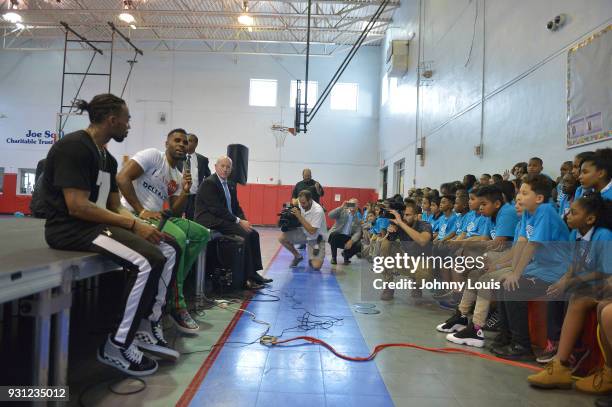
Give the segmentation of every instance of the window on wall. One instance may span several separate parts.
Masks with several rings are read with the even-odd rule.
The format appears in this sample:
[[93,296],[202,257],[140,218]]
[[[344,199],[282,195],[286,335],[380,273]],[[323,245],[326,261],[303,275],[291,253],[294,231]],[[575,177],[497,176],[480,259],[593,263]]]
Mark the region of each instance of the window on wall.
[[[318,82],[314,81],[308,81],[308,108],[312,108],[316,104],[318,93]],[[297,81],[292,80],[290,86],[290,107],[295,109],[295,105],[297,94]],[[306,91],[303,80],[301,83],[301,89],[300,102],[305,104],[305,89]]]
[[0,167],[0,193],[1,193],[5,192],[3,190],[4,174],[5,170],[4,167]]
[[394,168],[395,192],[397,194],[404,195],[404,186],[405,164],[405,160],[403,159],[394,164]]
[[344,110],[357,111],[358,99],[359,87],[357,83],[336,83],[332,89],[331,96],[330,106],[332,110]]
[[277,103],[277,80],[260,79],[250,79],[249,105],[252,106],[275,107]]
[[19,194],[31,194],[34,188],[35,178],[35,169],[19,169]]

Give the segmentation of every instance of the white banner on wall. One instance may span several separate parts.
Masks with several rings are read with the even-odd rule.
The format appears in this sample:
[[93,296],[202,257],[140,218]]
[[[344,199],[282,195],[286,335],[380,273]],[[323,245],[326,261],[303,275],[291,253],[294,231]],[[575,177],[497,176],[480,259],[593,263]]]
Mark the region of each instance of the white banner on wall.
[[612,94],[610,90],[612,43],[612,24],[579,44],[568,50],[567,68],[567,149],[606,140],[612,140]]

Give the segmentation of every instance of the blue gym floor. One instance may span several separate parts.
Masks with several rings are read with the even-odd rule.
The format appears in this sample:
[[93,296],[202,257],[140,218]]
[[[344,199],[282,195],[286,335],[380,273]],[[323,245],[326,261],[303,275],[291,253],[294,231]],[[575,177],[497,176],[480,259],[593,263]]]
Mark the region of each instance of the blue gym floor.
[[[258,343],[247,346],[231,342],[251,342],[257,339],[265,329],[265,325],[252,322],[250,316],[245,313],[239,321],[192,401],[190,406],[294,406],[392,406],[393,403],[375,362],[347,362],[335,356],[325,348],[300,341],[284,346],[268,348]],[[369,350],[351,310],[334,275],[325,270],[317,272],[309,268],[306,260],[296,269],[289,271],[287,266],[293,257],[283,249],[269,269],[267,275],[274,279],[271,289],[263,291],[281,297],[279,302],[257,302],[270,301],[270,297],[263,295],[256,296],[246,309],[256,314],[258,320],[268,321],[272,324],[269,334],[277,336],[285,329],[299,325],[298,319],[307,311],[318,316],[331,316],[342,319],[329,329],[316,329],[307,333],[286,332],[280,340],[304,334],[324,339],[338,351],[349,355],[366,356]]]
[[[570,390],[541,391],[529,387],[526,380],[529,370],[479,358],[460,355],[446,355],[405,348],[384,349],[373,362],[348,362],[338,358],[321,346],[294,342],[289,346],[269,348],[258,343],[244,345],[257,340],[267,326],[253,322],[247,314],[234,318],[235,309],[214,307],[206,310],[205,316],[194,314],[200,326],[200,334],[195,337],[178,336],[169,323],[164,335],[183,354],[177,363],[161,362],[157,374],[145,378],[146,388],[132,395],[118,395],[110,391],[109,380],[122,379],[117,372],[98,363],[93,356],[103,336],[94,339],[84,331],[82,339],[74,335],[70,361],[70,405],[79,405],[79,397],[86,406],[132,406],[165,407],[177,405],[228,407],[249,406],[283,407],[358,406],[438,407],[591,407],[595,399]],[[361,260],[353,258],[353,264],[330,266],[329,256],[320,272],[309,269],[306,259],[297,269],[289,269],[291,255],[284,249],[278,251],[278,229],[260,228],[263,261],[267,268],[266,274],[275,281],[261,293],[279,296],[280,300],[274,303],[269,295],[256,295],[247,307],[259,320],[271,323],[269,334],[279,336],[285,328],[295,327],[306,310],[316,315],[343,318],[330,329],[318,329],[308,332],[286,332],[280,339],[306,335],[326,340],[340,352],[352,356],[366,356],[377,344],[405,342],[431,347],[449,347],[444,334],[436,332],[435,326],[449,317],[449,311],[440,310],[431,299],[412,299],[407,292],[398,292],[391,302],[372,301],[382,313],[375,315],[354,314],[350,306],[361,301]],[[142,385],[126,378],[113,387],[116,391],[127,392],[140,389]],[[99,325],[99,320],[86,313],[74,326],[84,324]],[[225,337],[227,342],[210,353],[211,347]]]

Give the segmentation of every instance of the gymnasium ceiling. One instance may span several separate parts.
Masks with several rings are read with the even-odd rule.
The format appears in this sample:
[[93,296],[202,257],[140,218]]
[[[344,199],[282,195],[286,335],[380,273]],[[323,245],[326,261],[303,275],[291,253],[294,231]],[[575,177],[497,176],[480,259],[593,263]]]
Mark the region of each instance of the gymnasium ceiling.
[[[292,55],[306,55],[307,1],[272,0],[268,1],[247,1],[248,13],[253,19],[251,25],[243,25],[238,22],[238,17],[244,14],[244,0],[67,0],[19,0],[15,10],[23,19],[21,28],[0,18],[0,29],[4,38],[0,49],[30,50],[63,48],[64,30],[59,21],[65,22],[77,32],[90,40],[105,40],[110,38],[111,32],[107,22],[112,22],[127,36],[145,50],[237,54]],[[328,56],[347,51],[357,40],[369,20],[383,2],[388,1],[385,10],[365,40],[364,45],[380,45],[395,9],[399,8],[399,0],[313,0],[311,12],[311,55]],[[135,19],[133,27],[118,18],[123,11],[128,11]],[[14,0],[0,0],[0,14],[6,13]],[[118,41],[116,47],[128,47]],[[129,10],[124,10],[128,2]]]

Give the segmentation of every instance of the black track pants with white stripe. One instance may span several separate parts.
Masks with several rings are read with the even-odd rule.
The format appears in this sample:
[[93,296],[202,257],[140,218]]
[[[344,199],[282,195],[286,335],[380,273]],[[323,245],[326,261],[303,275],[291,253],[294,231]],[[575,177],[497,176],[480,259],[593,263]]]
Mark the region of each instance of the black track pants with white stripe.
[[158,245],[153,244],[131,232],[119,227],[110,226],[92,242],[91,250],[107,257],[130,270],[137,272],[136,278],[129,290],[119,326],[114,335],[115,342],[128,345],[132,342],[141,319],[146,318],[152,321],[159,321],[166,298],[167,289],[176,274],[176,270],[180,256],[180,249],[176,242],[163,242]]

